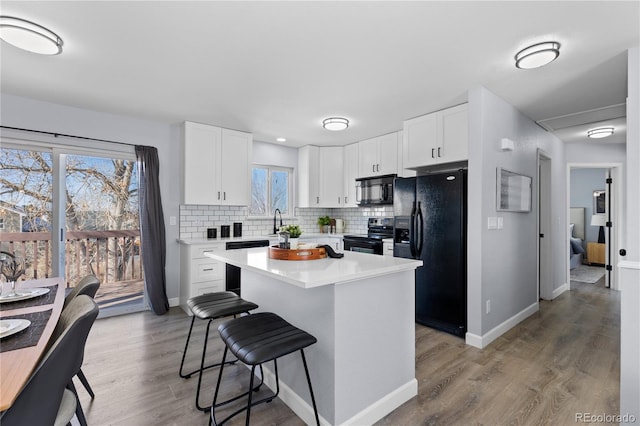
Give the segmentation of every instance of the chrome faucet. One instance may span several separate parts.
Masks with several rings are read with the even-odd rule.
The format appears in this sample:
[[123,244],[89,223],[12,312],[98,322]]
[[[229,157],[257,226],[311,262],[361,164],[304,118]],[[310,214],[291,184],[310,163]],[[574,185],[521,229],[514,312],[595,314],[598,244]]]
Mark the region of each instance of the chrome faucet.
[[277,207],[274,212],[273,227],[273,233],[276,234],[278,233],[279,229],[276,225],[276,218],[277,214],[280,214],[280,229],[283,225],[282,216],[281,212]]

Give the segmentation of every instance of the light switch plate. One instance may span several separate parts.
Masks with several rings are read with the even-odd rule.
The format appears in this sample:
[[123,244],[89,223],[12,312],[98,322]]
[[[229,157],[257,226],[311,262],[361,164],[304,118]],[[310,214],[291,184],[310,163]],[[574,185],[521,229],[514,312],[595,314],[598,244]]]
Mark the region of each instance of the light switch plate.
[[488,221],[487,225],[488,229],[497,229],[498,224],[497,217],[488,217]]
[[170,216],[169,221],[171,226],[175,226],[177,224],[177,220],[176,216]]

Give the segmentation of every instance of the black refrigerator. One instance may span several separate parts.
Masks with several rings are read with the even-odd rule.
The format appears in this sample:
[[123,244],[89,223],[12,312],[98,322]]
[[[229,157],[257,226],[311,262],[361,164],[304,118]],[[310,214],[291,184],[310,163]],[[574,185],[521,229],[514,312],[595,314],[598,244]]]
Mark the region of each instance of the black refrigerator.
[[462,337],[466,334],[467,326],[467,257],[466,253],[467,225],[467,170],[425,175],[412,178],[396,178],[394,185],[394,256],[423,260],[423,266],[416,269],[415,274],[416,322],[431,327]]

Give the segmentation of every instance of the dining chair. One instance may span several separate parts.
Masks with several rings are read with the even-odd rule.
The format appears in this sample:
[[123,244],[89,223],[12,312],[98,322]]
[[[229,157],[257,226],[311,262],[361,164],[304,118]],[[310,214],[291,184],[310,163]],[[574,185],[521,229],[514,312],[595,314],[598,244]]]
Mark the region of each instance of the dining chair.
[[79,295],[83,294],[88,296],[94,298],[100,286],[100,282],[98,278],[94,275],[87,275],[80,280],[71,290],[65,297],[63,309],[69,304],[69,302]]
[[[92,298],[94,298],[100,286],[100,281],[95,275],[87,275],[78,282],[65,297],[63,308],[63,312],[71,301],[80,295],[86,295]],[[95,395],[84,374],[81,369],[81,363],[76,374],[76,375],[93,400]],[[53,332],[55,336],[58,330]]]
[[61,315],[58,323],[63,329],[48,350],[23,389],[10,408],[3,412],[0,418],[1,426],[44,425],[64,425],[69,424],[75,413],[82,425],[87,425],[78,397],[72,390],[67,388],[77,370],[77,362],[81,360],[88,334],[98,314],[98,306],[90,297],[82,295],[74,299]]

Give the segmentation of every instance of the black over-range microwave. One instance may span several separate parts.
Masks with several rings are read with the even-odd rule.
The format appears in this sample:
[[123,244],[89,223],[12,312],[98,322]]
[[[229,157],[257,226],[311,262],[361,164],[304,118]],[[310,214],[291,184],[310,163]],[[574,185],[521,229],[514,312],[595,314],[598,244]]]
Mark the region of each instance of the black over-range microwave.
[[356,201],[359,206],[392,205],[393,203],[393,188],[394,180],[397,175],[393,174],[389,175],[356,179]]

